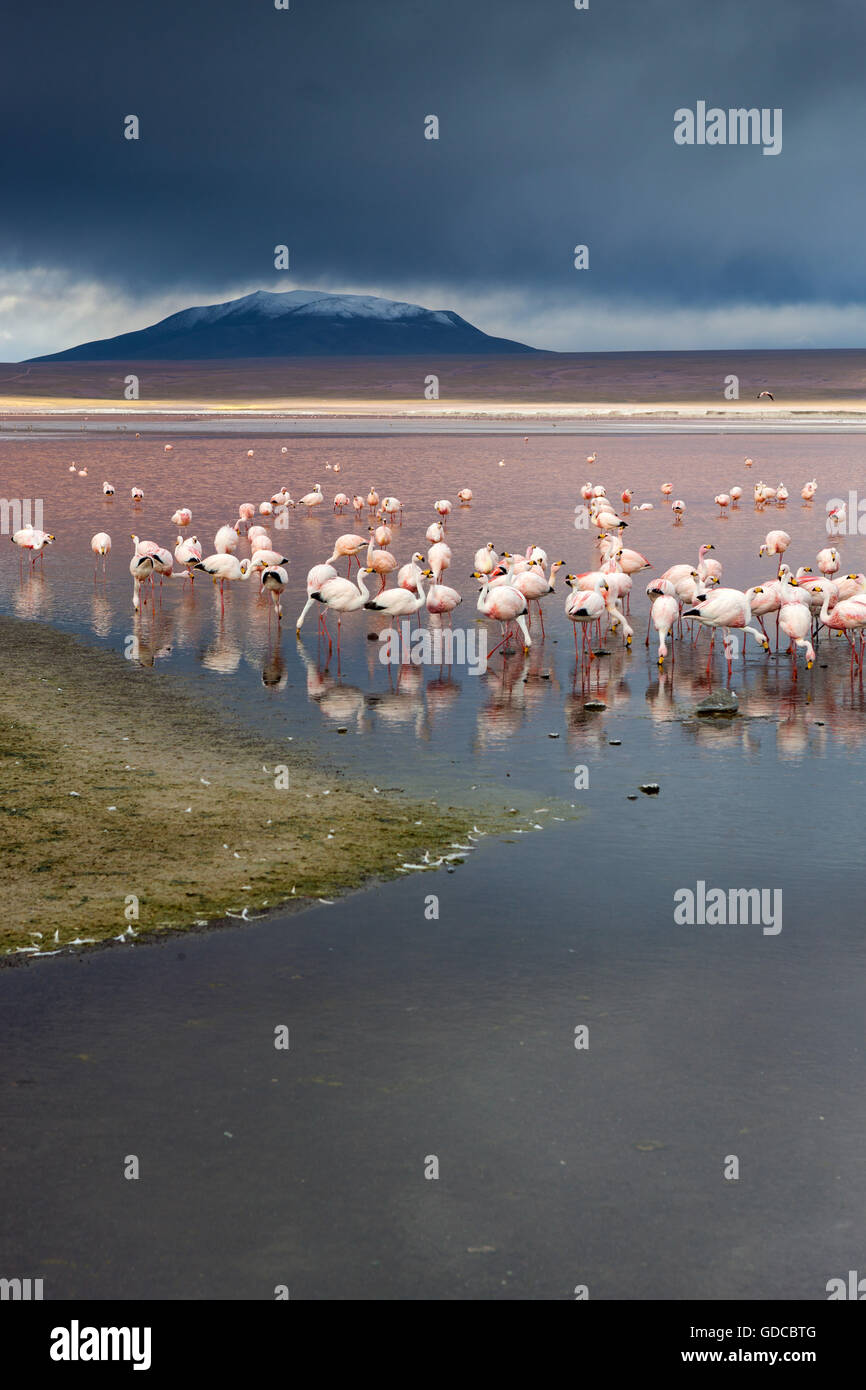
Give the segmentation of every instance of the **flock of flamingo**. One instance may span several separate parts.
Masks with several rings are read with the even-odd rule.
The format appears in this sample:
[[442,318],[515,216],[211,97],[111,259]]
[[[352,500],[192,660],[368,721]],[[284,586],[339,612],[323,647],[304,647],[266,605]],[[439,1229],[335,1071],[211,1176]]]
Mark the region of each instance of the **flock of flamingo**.
[[[711,670],[716,629],[722,630],[729,676],[735,645],[731,634],[749,635],[767,653],[771,646],[764,620],[776,616],[776,650],[784,632],[795,669],[798,650],[811,669],[821,628],[848,638],[852,667],[862,671],[866,625],[866,573],[840,574],[842,556],[834,545],[819,551],[815,564],[793,570],[782,560],[792,541],[785,530],[771,529],[757,553],[776,559],[775,574],[745,590],[722,586],[722,567],[710,542],[700,547],[696,563],[674,563],[645,587],[651,604],[645,644],[656,629],[659,667],[670,656],[674,639],[697,641],[702,628],[711,631],[707,671]],[[317,608],[320,634],[331,644],[326,615],[336,613],[338,651],[343,617],[364,610],[419,622],[422,608],[441,622],[463,601],[460,592],[442,582],[454,559],[445,535],[453,504],[443,497],[432,504],[435,518],[427,528],[424,542],[401,567],[391,548],[405,509],[399,498],[370,488],[366,495],[335,492],[332,513],[353,512],[356,523],[367,516],[367,535],[354,531],[338,535],[328,556],[309,570],[306,583],[307,600],[294,625],[299,635],[309,612]],[[177,533],[173,550],[130,533],[134,611],[146,605],[155,581],[210,575],[224,603],[224,586],[258,575],[260,590],[269,593],[278,625],[282,622],[289,561],[267,528],[287,531],[290,508],[312,515],[327,507],[323,487],[319,483],[295,501],[286,485],[258,504],[240,503],[236,520],[218,527],[210,555],[190,529],[193,517],[190,507],[181,506],[169,518]],[[628,616],[634,575],[653,566],[644,555],[622,543],[630,513],[652,510],[652,502],[634,503],[633,488],[622,489],[618,511],[603,484],[587,482],[581,488],[583,520],[596,534],[596,568],[566,575],[565,615],[573,625],[576,657],[593,662],[593,639],[603,642],[602,624],[629,648],[635,635]],[[502,626],[502,637],[494,652],[516,638],[515,624],[525,652],[532,646],[531,623],[534,608],[544,637],[543,604],[553,597],[563,560],[550,561],[545,550],[531,543],[521,555],[498,549],[491,540],[474,552],[471,576],[478,584],[476,610]],[[34,563],[55,540],[55,535],[29,525],[13,533],[12,542]],[[789,494],[783,483],[774,489],[759,481],[753,488],[756,511],[786,504]],[[97,531],[89,544],[104,575],[113,540],[107,531]],[[686,506],[667,481],[661,485],[662,498],[680,525]],[[723,515],[739,506],[744,490],[735,486],[713,498]],[[460,508],[471,508],[474,493],[466,486],[456,495]],[[800,490],[804,502],[812,502],[818,487],[813,478]],[[835,508],[827,522],[838,530],[844,522],[844,507]],[[130,499],[139,507],[145,493],[135,486]],[[116,488],[105,480],[102,495],[112,500]],[[72,464],[69,471],[86,478],[88,469]],[[335,567],[344,559],[347,565],[345,577]],[[240,546],[248,546],[249,556],[238,558]],[[378,575],[379,589],[368,587]]]

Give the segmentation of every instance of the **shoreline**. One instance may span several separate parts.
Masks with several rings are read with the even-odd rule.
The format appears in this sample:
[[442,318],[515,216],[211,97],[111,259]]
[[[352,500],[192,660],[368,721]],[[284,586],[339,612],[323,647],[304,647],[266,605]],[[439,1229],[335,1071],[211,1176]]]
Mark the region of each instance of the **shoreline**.
[[397,788],[368,788],[319,757],[265,739],[226,716],[209,698],[193,698],[166,673],[155,673],[44,624],[2,616],[0,623],[0,662],[7,676],[0,693],[0,813],[3,817],[4,913],[0,928],[0,964],[7,965],[72,948],[186,932],[318,902],[407,873],[402,866],[451,854],[456,865],[488,834],[507,829],[495,787],[479,806],[448,804]]
[[82,401],[0,399],[0,422],[38,420],[88,420],[94,417],[115,422],[146,422],[153,419],[272,419],[276,421],[330,420],[405,420],[430,422],[459,420],[604,422],[609,421],[675,420],[765,424],[838,418],[866,424],[866,399],[861,406],[838,399],[822,403],[804,402],[771,409],[757,404],[734,403],[723,409],[716,403],[697,403],[684,401],[592,403],[571,404],[538,402],[496,403],[475,400],[441,403],[438,408],[411,402],[345,400],[338,403],[331,401],[221,403],[157,400],[133,409],[128,403],[122,407],[98,398]]

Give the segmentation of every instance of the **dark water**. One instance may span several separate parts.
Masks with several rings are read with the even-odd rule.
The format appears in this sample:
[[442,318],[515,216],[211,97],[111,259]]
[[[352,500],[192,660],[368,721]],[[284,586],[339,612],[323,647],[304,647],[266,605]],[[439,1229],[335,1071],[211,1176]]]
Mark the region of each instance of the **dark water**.
[[[3,1181],[9,1196],[0,1249],[5,1274],[45,1278],[47,1297],[270,1298],[281,1283],[297,1298],[567,1298],[583,1283],[593,1298],[824,1298],[826,1281],[862,1264],[863,1042],[864,692],[838,639],[823,640],[813,673],[752,646],[732,677],[743,717],[710,727],[691,716],[706,688],[706,648],[681,644],[663,676],[643,644],[647,598],[635,583],[633,652],[616,646],[585,675],[557,598],[547,608],[547,640],[480,677],[421,669],[395,684],[365,638],[367,618],[346,626],[341,669],[315,638],[269,637],[267,605],[249,586],[231,592],[223,621],[210,586],[191,597],[176,584],[141,630],[157,691],[163,669],[224,698],[261,729],[333,752],[340,723],[339,756],[353,771],[414,786],[503,784],[576,803],[583,817],[507,839],[486,843],[453,873],[420,874],[293,917],[78,958],[55,957],[2,973]],[[583,570],[593,552],[572,521],[586,448],[545,437],[516,459],[498,440],[295,441],[285,470],[275,441],[249,462],[234,439],[180,445],[170,466],[153,442],[146,457],[130,457],[133,441],[90,442],[87,480],[66,474],[67,444],[3,444],[3,492],[43,487],[58,537],[41,578],[19,580],[15,555],[2,557],[0,604],[122,648],[132,629],[123,537],[131,529],[167,544],[169,511],[188,500],[200,535],[286,481],[296,496],[341,460],[336,487],[393,489],[408,505],[396,550],[402,562],[423,537],[433,498],[472,485],[477,502],[449,522],[453,583],[471,599],[467,560],[487,538],[516,550],[533,540]],[[856,487],[862,466],[857,440],[764,437],[738,442],[635,439],[605,443],[591,472],[615,496],[626,481],[657,508],[634,517],[627,538],[661,569],[713,539],[728,582],[743,587],[772,572],[756,551],[771,526],[789,531],[795,568],[825,543],[825,500]],[[782,931],[768,936],[759,925],[677,926],[673,894],[696,884],[783,890]],[[356,525],[326,517],[290,521],[293,597],[333,536]],[[713,492],[760,477],[790,487],[788,508],[714,516]],[[94,586],[87,538],[102,525],[119,538],[107,585]],[[677,528],[657,491],[667,477],[690,506]],[[141,521],[119,493],[141,478],[147,494]],[[864,540],[843,540],[844,569],[864,569]],[[260,672],[279,656],[286,680],[266,689]],[[815,474],[820,488],[813,508],[802,507],[798,488]],[[112,512],[97,494],[104,474],[119,486]],[[289,1053],[274,1050],[274,1028],[291,1028]],[[142,1163],[137,1183],[122,1177],[128,1154]],[[439,920],[424,916],[427,894],[439,896]],[[439,1180],[423,1177],[429,1155],[439,1157]],[[589,1049],[574,1048],[578,1026],[589,1026]],[[587,767],[589,787],[575,791],[575,768]],[[739,1158],[739,1179],[724,1178],[729,1155]]]

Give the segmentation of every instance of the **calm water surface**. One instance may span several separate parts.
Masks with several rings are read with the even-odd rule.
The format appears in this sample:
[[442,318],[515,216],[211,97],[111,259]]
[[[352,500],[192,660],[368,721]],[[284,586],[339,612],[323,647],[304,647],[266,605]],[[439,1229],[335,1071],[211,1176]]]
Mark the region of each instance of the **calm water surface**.
[[[155,699],[164,670],[220,699],[267,736],[314,748],[375,784],[433,791],[506,786],[577,804],[583,816],[489,843],[452,874],[415,876],[294,917],[85,958],[54,958],[2,974],[5,1190],[40,1195],[9,1210],[0,1247],[4,1269],[46,1278],[46,1296],[267,1298],[284,1282],[296,1298],[569,1298],[579,1282],[596,1298],[824,1298],[826,1280],[863,1264],[864,741],[866,697],[841,640],[823,640],[812,673],[751,646],[732,677],[744,717],[707,726],[691,715],[707,688],[705,646],[680,645],[663,675],[643,643],[648,605],[640,575],[632,599],[635,646],[582,668],[557,596],[528,658],[496,658],[486,676],[423,667],[396,678],[377,660],[379,617],[348,617],[339,665],[310,622],[299,645],[293,631],[309,565],[326,558],[336,534],[367,527],[326,507],[271,534],[292,562],[283,636],[251,581],[220,598],[209,582],[165,585],[161,606],[132,621],[129,533],[174,547],[171,511],[188,504],[200,539],[277,489],[396,493],[407,507],[392,548],[402,564],[422,542],[435,499],[471,485],[476,501],[447,524],[454,559],[445,579],[465,595],[455,623],[475,622],[472,554],[488,540],[513,551],[535,542],[577,571],[592,564],[591,538],[573,524],[591,442],[546,436],[292,439],[284,457],[278,439],[229,436],[178,439],[167,456],[158,437],[0,441],[0,492],[43,499],[56,542],[38,575],[0,551],[0,610],[82,634],[151,666]],[[728,583],[743,587],[773,573],[757,547],[772,526],[790,532],[792,565],[812,563],[825,538],[825,501],[860,485],[863,447],[855,437],[762,436],[751,438],[606,437],[590,472],[615,498],[626,483],[656,508],[633,517],[626,539],[661,570],[713,540]],[[783,931],[770,937],[758,926],[676,926],[673,893],[702,879],[710,886],[782,888]],[[717,514],[714,492],[761,478],[791,490],[788,507]],[[88,540],[100,528],[114,538],[107,579],[95,582]],[[864,539],[842,540],[843,570],[866,569]],[[668,479],[689,508],[677,527],[658,490]],[[141,1156],[143,1181],[122,1181],[124,1154]],[[274,1052],[275,1024],[292,1027],[291,1052]],[[813,475],[820,485],[814,506],[802,506],[798,490]],[[424,896],[440,894],[440,921],[425,920]],[[440,1158],[439,1182],[424,1181],[426,1155]],[[575,1051],[574,1029],[589,1025],[590,1049]],[[739,1157],[739,1181],[724,1180],[727,1156]],[[575,768],[584,766],[590,786],[575,791]],[[627,797],[657,781],[659,797]]]

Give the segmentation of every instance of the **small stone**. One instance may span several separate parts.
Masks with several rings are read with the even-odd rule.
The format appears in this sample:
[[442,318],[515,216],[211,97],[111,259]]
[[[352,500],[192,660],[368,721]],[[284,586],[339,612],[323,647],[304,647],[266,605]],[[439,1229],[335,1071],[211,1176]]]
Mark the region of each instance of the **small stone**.
[[618,739],[609,740],[609,746],[621,746],[622,741]]
[[344,726],[337,729],[338,734],[342,735],[347,734],[348,730],[347,727]]
[[585,701],[584,709],[588,711],[598,711],[605,710],[607,707],[605,702],[598,700]]
[[713,716],[717,715],[732,716],[738,712],[738,701],[736,695],[732,692],[722,688],[714,690],[697,705],[695,713],[700,716]]
[[639,784],[639,791],[647,795],[658,795],[660,792],[660,785],[656,783]]
[[628,794],[627,799],[631,801],[637,801],[638,799],[637,794]]
[[561,735],[557,732],[549,732],[548,737],[552,739],[558,739]]

